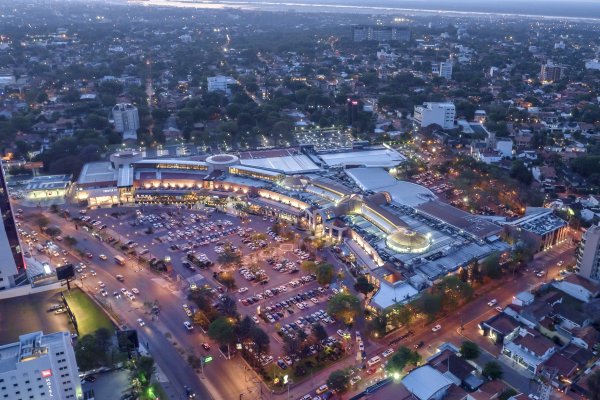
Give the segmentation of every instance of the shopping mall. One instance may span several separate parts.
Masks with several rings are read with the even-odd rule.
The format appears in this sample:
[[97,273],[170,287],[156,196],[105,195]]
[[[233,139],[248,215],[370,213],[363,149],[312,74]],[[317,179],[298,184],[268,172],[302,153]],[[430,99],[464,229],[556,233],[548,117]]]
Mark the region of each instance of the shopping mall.
[[113,154],[109,161],[88,163],[83,168],[72,192],[75,202],[92,207],[123,204],[210,205],[283,218],[299,225],[320,237],[326,237],[337,243],[341,253],[348,256],[352,268],[367,275],[379,289],[369,302],[374,310],[383,310],[397,303],[408,301],[439,278],[456,271],[476,259],[482,259],[494,252],[505,252],[509,246],[498,237],[502,227],[487,220],[455,208],[439,200],[435,194],[425,187],[395,178],[388,172],[406,160],[399,152],[387,147],[381,147],[328,154],[305,153],[291,149],[283,149],[180,158],[146,158],[142,152],[126,151]]

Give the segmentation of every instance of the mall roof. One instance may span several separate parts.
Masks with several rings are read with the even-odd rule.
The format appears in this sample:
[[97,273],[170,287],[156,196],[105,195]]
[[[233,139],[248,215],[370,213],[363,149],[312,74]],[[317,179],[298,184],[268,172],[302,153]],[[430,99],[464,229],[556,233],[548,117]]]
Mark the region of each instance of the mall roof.
[[417,368],[412,371],[401,381],[408,391],[410,392],[420,400],[428,400],[434,397],[435,394],[447,388],[452,385],[452,382],[440,372],[429,365],[424,365],[424,366]]
[[554,231],[566,225],[567,222],[553,214],[553,210],[539,207],[540,208],[528,208],[525,216],[515,221],[511,222],[511,225],[518,226],[523,229],[541,236]]
[[355,181],[358,186],[363,190],[379,192],[384,191],[389,193],[393,201],[401,204],[408,205],[413,207],[432,199],[436,197],[434,193],[425,187],[411,182],[397,180],[393,177],[383,168],[354,168],[346,170],[346,174]]
[[229,167],[235,169],[242,171],[251,172],[268,176],[276,177],[281,175],[281,173],[279,172],[268,170],[265,169],[242,165],[237,165]]
[[134,175],[133,170],[133,166],[123,166],[119,168],[117,178],[117,187],[130,187],[133,185]]
[[168,165],[168,164],[183,165],[197,165],[202,166],[207,164],[202,161],[189,160],[179,159],[173,159],[167,158],[163,159],[159,158],[160,159],[146,159],[138,161],[134,164],[137,166],[155,166],[159,164]]
[[418,205],[417,209],[424,213],[449,224],[470,234],[481,239],[488,237],[501,231],[501,227],[480,217],[461,210],[448,204],[435,200]]
[[78,181],[79,184],[106,183],[107,182],[116,181],[116,172],[111,166],[111,162],[101,161],[99,162],[94,162],[88,163],[84,165],[80,174]]
[[377,149],[373,149],[346,152],[319,154],[319,158],[328,166],[331,167],[351,165],[362,165],[368,167],[383,167],[390,168],[398,165],[406,160],[404,156],[395,150],[388,148],[381,148]]
[[241,162],[244,165],[267,169],[288,174],[294,174],[315,172],[320,170],[319,166],[314,163],[308,156],[302,154],[298,155],[290,155],[278,157],[258,158],[252,158],[242,159]]
[[371,304],[382,310],[392,306],[395,304],[405,302],[417,295],[420,292],[410,284],[405,282],[395,285],[391,285],[381,280],[379,291],[372,297]]
[[43,190],[64,189],[69,185],[71,181],[72,175],[48,175],[44,176],[37,176],[31,179],[26,186],[26,190]]

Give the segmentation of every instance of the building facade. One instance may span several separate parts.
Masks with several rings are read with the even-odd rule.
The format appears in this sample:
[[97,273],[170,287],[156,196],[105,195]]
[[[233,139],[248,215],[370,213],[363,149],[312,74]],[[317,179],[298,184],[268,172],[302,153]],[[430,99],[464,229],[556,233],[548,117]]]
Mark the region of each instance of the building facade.
[[65,400],[82,398],[82,392],[79,375],[70,333],[62,332],[44,335],[42,331],[21,335],[18,342],[0,346],[0,398],[13,400],[44,399],[58,399]]
[[449,102],[443,103],[427,102],[420,106],[415,106],[414,111],[414,121],[417,126],[423,128],[435,124],[439,125],[444,129],[452,129],[454,126],[454,122],[456,115],[455,105]]
[[580,269],[579,274],[585,278],[598,282],[600,281],[600,259],[599,255],[600,245],[600,226],[594,225],[587,230],[583,236],[576,255],[577,261],[577,265]]
[[220,76],[208,77],[207,80],[207,88],[208,92],[221,91],[230,96],[232,86],[237,85],[237,81],[232,77],[224,76],[218,75]]
[[439,66],[439,76],[448,80],[452,79],[453,68],[453,64],[452,63],[448,61],[449,62],[441,62]]
[[371,41],[369,40],[382,42],[391,41],[410,41],[410,30],[407,28],[384,26],[357,25],[352,27],[352,34],[354,42]]
[[130,103],[120,103],[113,106],[112,113],[116,132],[124,133],[123,134],[124,139],[130,138],[137,139],[137,131],[140,127],[138,109]]
[[0,259],[0,290],[4,290],[27,281],[25,269],[26,268],[18,235],[17,228],[15,223],[11,206],[3,168],[0,163],[0,212],[2,217],[0,223],[0,253],[2,256]]
[[564,76],[565,71],[565,67],[560,65],[555,64],[551,62],[546,62],[548,63],[541,65],[540,78],[541,81],[550,82],[555,82],[561,80]]

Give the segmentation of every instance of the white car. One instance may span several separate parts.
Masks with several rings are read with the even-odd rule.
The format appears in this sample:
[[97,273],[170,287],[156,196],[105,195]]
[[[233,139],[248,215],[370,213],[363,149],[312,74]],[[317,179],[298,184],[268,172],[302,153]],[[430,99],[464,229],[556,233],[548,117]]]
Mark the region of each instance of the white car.
[[108,296],[108,292],[104,289],[102,289],[101,288],[100,293],[103,297],[107,297]]
[[357,383],[362,379],[360,375],[355,375],[357,376],[352,377],[350,381],[350,385],[354,386]]
[[104,254],[100,254],[99,257],[101,260],[107,260],[108,257],[105,255]]
[[91,277],[92,276],[96,276],[97,274],[94,270],[90,270]]
[[247,287],[243,287],[239,289],[238,292],[239,293],[244,293],[248,291],[248,288]]
[[488,304],[488,306],[492,307],[498,302],[496,301],[498,300],[494,299],[487,303]]
[[184,321],[184,325],[187,330],[189,331],[193,330],[193,326],[190,321]]
[[98,284],[100,288],[104,288],[106,286],[104,282],[103,281],[99,281]]
[[131,292],[135,294],[139,294],[140,292],[137,288],[133,288],[132,287]]
[[385,359],[386,358],[393,354],[394,350],[391,348],[389,349],[388,349],[382,353],[382,355]]
[[137,321],[140,327],[141,325],[141,327],[145,326],[145,322],[140,318],[138,318]]
[[441,325],[437,324],[439,325],[437,325],[432,328],[432,332],[436,332],[440,330],[441,330],[442,326],[441,328]]
[[252,316],[252,320],[257,324],[259,324],[259,320],[257,316]]

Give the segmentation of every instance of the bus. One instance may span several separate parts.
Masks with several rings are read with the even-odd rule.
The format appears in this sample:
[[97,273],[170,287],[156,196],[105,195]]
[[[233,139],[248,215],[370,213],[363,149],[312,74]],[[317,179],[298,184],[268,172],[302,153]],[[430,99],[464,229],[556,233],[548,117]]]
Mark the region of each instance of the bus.
[[367,364],[370,368],[371,367],[376,364],[380,362],[381,360],[382,359],[378,356],[376,356],[368,360]]
[[119,255],[116,255],[114,258],[115,262],[120,265],[125,265],[125,258]]

